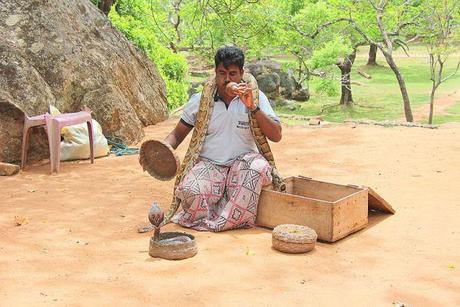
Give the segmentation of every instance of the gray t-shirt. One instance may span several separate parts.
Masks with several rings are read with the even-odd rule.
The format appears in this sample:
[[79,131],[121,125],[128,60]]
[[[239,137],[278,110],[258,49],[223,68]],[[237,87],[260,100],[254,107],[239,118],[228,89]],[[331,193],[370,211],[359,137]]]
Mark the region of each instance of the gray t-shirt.
[[[215,101],[214,107],[206,135],[200,155],[202,157],[210,160],[219,165],[230,165],[236,157],[244,153],[251,152],[258,152],[254,139],[250,130],[250,125],[248,115],[248,110],[237,95],[232,101],[227,108],[225,104],[220,98]],[[197,115],[201,96],[200,92],[191,97],[187,104],[181,117],[182,121],[191,126],[195,125]],[[279,122],[279,119],[273,111],[267,98],[263,92],[259,91],[259,105],[260,109],[275,121]]]

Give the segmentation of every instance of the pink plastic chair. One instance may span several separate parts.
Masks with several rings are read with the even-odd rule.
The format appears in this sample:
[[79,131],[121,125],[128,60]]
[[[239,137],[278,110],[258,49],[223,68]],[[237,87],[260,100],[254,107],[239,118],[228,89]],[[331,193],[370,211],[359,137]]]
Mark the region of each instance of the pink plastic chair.
[[87,107],[84,111],[73,113],[66,113],[53,116],[48,113],[42,115],[31,117],[25,116],[24,131],[22,149],[22,160],[21,167],[24,168],[27,157],[27,146],[29,135],[29,129],[35,127],[45,126],[47,133],[50,153],[51,173],[55,171],[59,173],[60,161],[60,154],[61,132],[62,128],[68,126],[84,123],[87,122],[90,147],[90,153],[91,163],[94,163],[94,149],[93,132],[91,112]]

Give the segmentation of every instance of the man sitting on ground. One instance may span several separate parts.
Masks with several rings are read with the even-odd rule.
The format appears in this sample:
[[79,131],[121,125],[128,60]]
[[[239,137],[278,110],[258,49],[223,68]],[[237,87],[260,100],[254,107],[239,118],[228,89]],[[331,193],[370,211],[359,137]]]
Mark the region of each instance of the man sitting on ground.
[[[220,231],[238,228],[245,228],[253,226],[256,218],[258,200],[262,187],[272,182],[271,167],[265,158],[258,152],[250,127],[248,112],[255,118],[263,134],[270,140],[276,142],[281,140],[281,125],[266,96],[259,90],[259,106],[255,105],[251,87],[243,81],[244,52],[236,47],[222,47],[215,53],[215,67],[217,92],[214,98],[214,106],[201,151],[198,160],[191,170],[184,176],[175,191],[175,196],[179,199],[183,211],[176,214],[173,221],[183,226],[199,230]],[[164,140],[176,149],[195,125],[202,93],[192,95],[186,106],[179,122],[171,133]]]

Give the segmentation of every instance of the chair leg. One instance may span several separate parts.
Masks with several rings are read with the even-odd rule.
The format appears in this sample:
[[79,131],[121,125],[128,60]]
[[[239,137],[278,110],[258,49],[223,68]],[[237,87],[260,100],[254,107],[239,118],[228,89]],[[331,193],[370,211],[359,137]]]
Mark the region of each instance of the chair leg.
[[46,121],[47,132],[48,138],[50,155],[51,173],[59,171],[59,167],[60,149],[60,132],[59,125],[51,118],[47,116]]
[[23,130],[22,148],[21,155],[21,169],[24,170],[27,160],[28,149],[28,145],[29,139],[30,129],[25,127]]
[[55,132],[54,130],[54,134],[55,140],[54,138],[55,162],[55,169],[57,173],[59,172],[60,168],[60,163],[61,145],[60,147],[61,141],[61,131],[63,127],[56,123],[54,126]]
[[54,169],[54,162],[53,143],[53,132],[52,125],[53,127],[52,119],[48,116],[45,117],[46,127],[46,133],[48,138],[49,150],[49,157],[51,168],[51,174],[53,173]]
[[87,120],[88,133],[89,137],[90,153],[91,162],[93,165],[94,161],[94,144],[93,129],[92,120],[88,121]]

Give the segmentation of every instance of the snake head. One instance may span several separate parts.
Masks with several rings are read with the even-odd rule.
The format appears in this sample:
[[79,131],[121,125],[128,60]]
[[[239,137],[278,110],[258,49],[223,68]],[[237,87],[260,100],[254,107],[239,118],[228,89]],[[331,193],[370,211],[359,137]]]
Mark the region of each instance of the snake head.
[[162,223],[164,218],[164,214],[159,205],[157,204],[159,203],[154,202],[151,207],[149,211],[148,218],[149,220],[154,226],[159,227],[161,223]]

